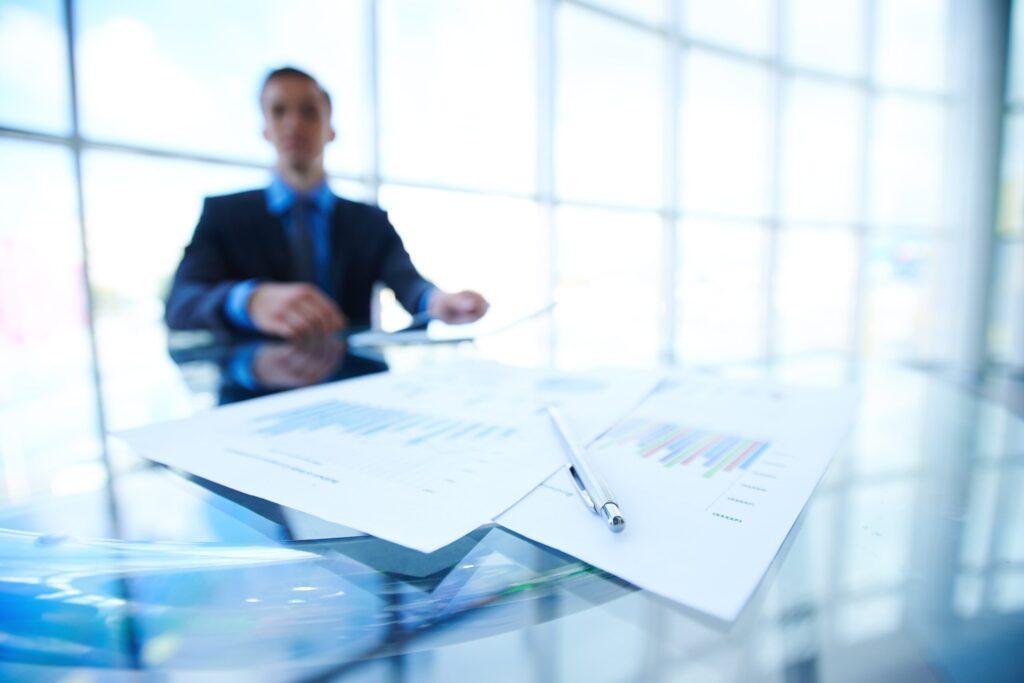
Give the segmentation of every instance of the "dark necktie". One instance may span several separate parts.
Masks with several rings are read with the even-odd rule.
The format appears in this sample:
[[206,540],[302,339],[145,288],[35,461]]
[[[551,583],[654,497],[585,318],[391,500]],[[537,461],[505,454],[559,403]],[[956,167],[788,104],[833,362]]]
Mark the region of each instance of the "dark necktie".
[[290,237],[294,275],[296,281],[315,283],[317,279],[316,274],[311,222],[312,218],[311,213],[314,209],[312,201],[307,199],[297,198],[292,208]]

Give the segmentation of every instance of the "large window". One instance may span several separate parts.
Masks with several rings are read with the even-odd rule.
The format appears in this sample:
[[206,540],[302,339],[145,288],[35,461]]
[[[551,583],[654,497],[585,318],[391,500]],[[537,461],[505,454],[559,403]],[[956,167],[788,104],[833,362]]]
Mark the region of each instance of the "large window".
[[512,0],[481,2],[474,0],[383,0],[377,3],[379,20],[380,130],[381,176],[389,180],[526,194],[533,193],[536,180],[537,91],[535,85],[535,3]]
[[998,216],[994,242],[988,336],[988,348],[992,360],[1020,370],[1024,365],[1024,3],[1016,2],[1014,6],[1012,25],[1011,55],[1004,113],[1003,148]]
[[81,137],[92,140],[174,151],[181,154],[265,163],[272,161],[271,149],[261,137],[261,115],[256,105],[260,80],[269,68],[286,63],[313,71],[329,91],[335,92],[333,119],[339,138],[328,150],[326,162],[330,170],[351,175],[368,174],[371,164],[372,119],[366,104],[370,88],[367,26],[370,3],[363,0],[312,0],[298,4],[268,0],[211,3],[200,0],[161,0],[141,3],[116,0],[81,0],[74,2]]
[[[992,227],[950,218],[948,197],[963,189],[949,151],[965,87],[949,71],[960,23],[951,15],[984,5],[943,0],[526,0],[258,0],[243,2],[76,0],[7,0],[0,5],[0,184],[6,216],[0,228],[0,346],[6,373],[66,397],[72,394],[31,374],[70,378],[89,389],[66,400],[89,400],[92,362],[101,362],[110,406],[105,423],[116,428],[185,411],[187,391],[153,405],[131,400],[151,375],[174,370],[147,365],[140,344],[163,346],[162,298],[205,195],[264,185],[273,155],[262,137],[256,90],[267,69],[286,63],[309,69],[332,91],[337,138],[326,157],[332,185],[341,194],[385,206],[425,274],[448,288],[478,287],[497,304],[522,307],[557,298],[559,321],[523,356],[573,364],[673,362],[690,365],[823,351],[943,361],[937,340],[949,332],[956,248]],[[1024,360],[1024,78],[1017,47],[1006,102],[1002,183],[989,298],[984,301],[991,357],[1020,367]],[[71,344],[57,365],[46,365],[38,342],[59,322]],[[53,434],[32,442],[75,453],[99,440],[94,436],[69,447]],[[2,429],[0,455],[29,448],[29,436],[11,447]],[[402,319],[385,293],[385,320]]]
[[100,452],[100,419],[97,390],[93,380],[85,285],[72,156],[65,146],[0,138],[0,200],[6,211],[0,227],[0,435],[0,497],[16,498],[37,492],[54,471],[96,460]]
[[71,114],[68,79],[68,62],[63,17],[59,0],[19,0],[0,3],[0,117],[0,125],[29,129],[67,136],[71,129]]
[[659,35],[615,21],[573,4],[559,4],[553,41],[556,47],[553,88],[555,92],[554,133],[555,188],[558,196],[568,201],[656,207],[662,203],[663,108],[665,81],[665,44]]

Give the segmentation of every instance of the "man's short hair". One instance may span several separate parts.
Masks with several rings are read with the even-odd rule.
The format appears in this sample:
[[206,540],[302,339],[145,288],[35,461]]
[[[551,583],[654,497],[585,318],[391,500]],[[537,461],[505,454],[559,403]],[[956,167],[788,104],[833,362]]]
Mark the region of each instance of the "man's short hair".
[[260,90],[260,105],[262,106],[264,95],[267,87],[270,82],[276,79],[286,77],[295,77],[303,79],[314,85],[325,100],[329,113],[332,108],[331,97],[324,87],[312,75],[307,72],[292,66],[285,66],[271,70],[264,78]]

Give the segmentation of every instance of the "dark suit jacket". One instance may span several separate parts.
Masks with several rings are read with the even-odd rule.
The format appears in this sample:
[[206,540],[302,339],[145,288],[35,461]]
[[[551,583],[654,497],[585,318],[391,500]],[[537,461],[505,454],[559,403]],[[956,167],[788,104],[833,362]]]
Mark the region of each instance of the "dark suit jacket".
[[[207,198],[193,237],[176,272],[165,310],[165,320],[171,329],[207,328],[217,331],[230,329],[231,323],[225,313],[225,302],[232,285],[251,278],[285,282],[295,281],[287,236],[281,219],[268,211],[264,190],[253,190],[235,194]],[[417,312],[423,295],[433,285],[419,274],[384,211],[374,206],[337,198],[331,219],[333,292],[329,292],[353,325],[369,324],[372,286],[379,281],[391,288],[402,305],[411,312]]]

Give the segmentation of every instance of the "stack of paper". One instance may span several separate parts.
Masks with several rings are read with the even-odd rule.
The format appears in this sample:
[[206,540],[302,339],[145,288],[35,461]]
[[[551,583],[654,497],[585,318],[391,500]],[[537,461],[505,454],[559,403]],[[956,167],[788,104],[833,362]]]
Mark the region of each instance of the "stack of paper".
[[[662,382],[660,376],[632,371],[609,371],[578,374],[509,367],[487,362],[460,362],[404,374],[386,374],[295,391],[217,409],[185,420],[143,428],[120,435],[142,455],[241,491],[425,552],[433,552],[492,520],[520,534],[577,557],[637,585],[724,619],[733,619],[750,596],[819,480],[850,424],[852,398],[848,393],[727,382],[707,377],[676,377]],[[590,461],[609,483],[627,521],[624,533],[614,534],[582,504],[567,475],[565,454],[543,409],[554,404],[560,408],[588,448]]]
[[118,434],[141,455],[235,489],[425,552],[431,552],[491,521],[556,471],[564,461],[542,411],[547,404],[560,404],[594,434],[641,401],[658,382],[655,376],[620,372],[594,376],[517,368],[482,362],[465,362],[408,374],[383,374],[280,394],[217,409],[183,420],[161,424]]

